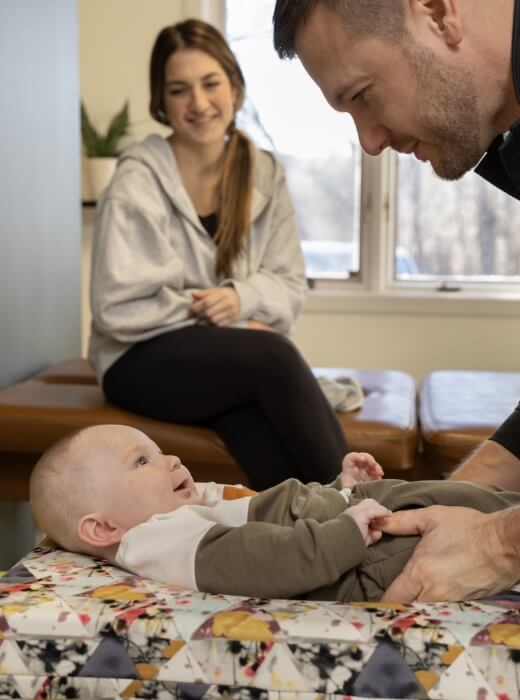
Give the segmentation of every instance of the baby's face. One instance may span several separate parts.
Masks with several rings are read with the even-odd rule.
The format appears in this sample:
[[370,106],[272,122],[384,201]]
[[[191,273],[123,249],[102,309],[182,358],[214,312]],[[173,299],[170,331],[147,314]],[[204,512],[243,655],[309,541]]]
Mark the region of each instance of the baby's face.
[[155,443],[143,433],[133,428],[117,425],[94,426],[85,435],[86,444],[81,446],[84,451],[88,451],[88,463],[92,465],[94,488],[98,488],[104,506],[98,509],[126,530],[146,520],[154,514],[169,512],[187,504],[201,503],[190,473],[177,456],[163,455]]

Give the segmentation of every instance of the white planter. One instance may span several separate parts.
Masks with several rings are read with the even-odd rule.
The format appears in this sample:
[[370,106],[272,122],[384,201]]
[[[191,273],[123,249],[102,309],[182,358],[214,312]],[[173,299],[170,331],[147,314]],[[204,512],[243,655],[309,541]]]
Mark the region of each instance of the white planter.
[[97,201],[105,188],[107,187],[115,171],[117,162],[117,158],[87,158],[87,173],[89,188],[89,198],[93,201]]

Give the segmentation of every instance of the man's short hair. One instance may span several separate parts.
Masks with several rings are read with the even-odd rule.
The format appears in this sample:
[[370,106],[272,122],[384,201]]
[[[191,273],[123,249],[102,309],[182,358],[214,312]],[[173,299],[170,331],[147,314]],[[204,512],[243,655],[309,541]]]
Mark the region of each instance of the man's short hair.
[[404,0],[277,0],[273,16],[274,40],[274,47],[280,58],[292,58],[296,55],[295,44],[296,34],[301,25],[305,24],[312,10],[321,3],[339,15],[345,22],[350,33],[357,38],[373,35],[393,43],[402,39],[408,33],[405,22],[405,7]]

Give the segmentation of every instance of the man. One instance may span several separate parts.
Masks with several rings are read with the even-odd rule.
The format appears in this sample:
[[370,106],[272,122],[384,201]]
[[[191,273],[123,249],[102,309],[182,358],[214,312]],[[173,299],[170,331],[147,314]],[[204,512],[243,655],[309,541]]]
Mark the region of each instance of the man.
[[[512,196],[520,199],[520,0],[277,0],[273,18],[275,48],[282,59],[297,56],[333,108],[352,115],[363,149],[375,156],[388,147],[430,162],[438,176],[454,180],[476,166],[476,172]],[[408,564],[384,595],[386,600],[461,600],[501,591],[520,581],[520,508],[515,507],[486,516],[471,509],[436,507],[392,514],[385,531],[394,534],[422,534],[422,540]],[[520,490],[520,404],[502,426],[450,477],[499,485],[512,490]]]

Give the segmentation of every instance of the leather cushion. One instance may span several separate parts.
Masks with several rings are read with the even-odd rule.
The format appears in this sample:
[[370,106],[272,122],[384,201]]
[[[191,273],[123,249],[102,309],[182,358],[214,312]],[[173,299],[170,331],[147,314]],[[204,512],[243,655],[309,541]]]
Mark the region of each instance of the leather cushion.
[[425,378],[420,389],[419,412],[420,429],[425,452],[429,458],[443,464],[452,465],[466,457],[470,452],[491,435],[516,406],[520,397],[520,373],[481,371],[446,370],[433,372]]
[[[197,479],[213,479],[245,482],[245,477],[215,432],[203,427],[180,425],[157,421],[122,410],[108,403],[96,381],[93,371],[86,360],[74,359],[54,365],[25,381],[0,391],[0,452],[39,454],[62,436],[75,429],[99,423],[124,423],[141,429],[156,441],[165,452],[178,454],[192,470]],[[348,437],[351,449],[372,452],[387,469],[407,469],[413,465],[417,439],[415,412],[415,386],[411,377],[401,372],[374,370],[327,369],[315,370],[330,377],[355,373],[366,393],[364,405],[360,410],[349,414],[341,413],[339,417]]]

